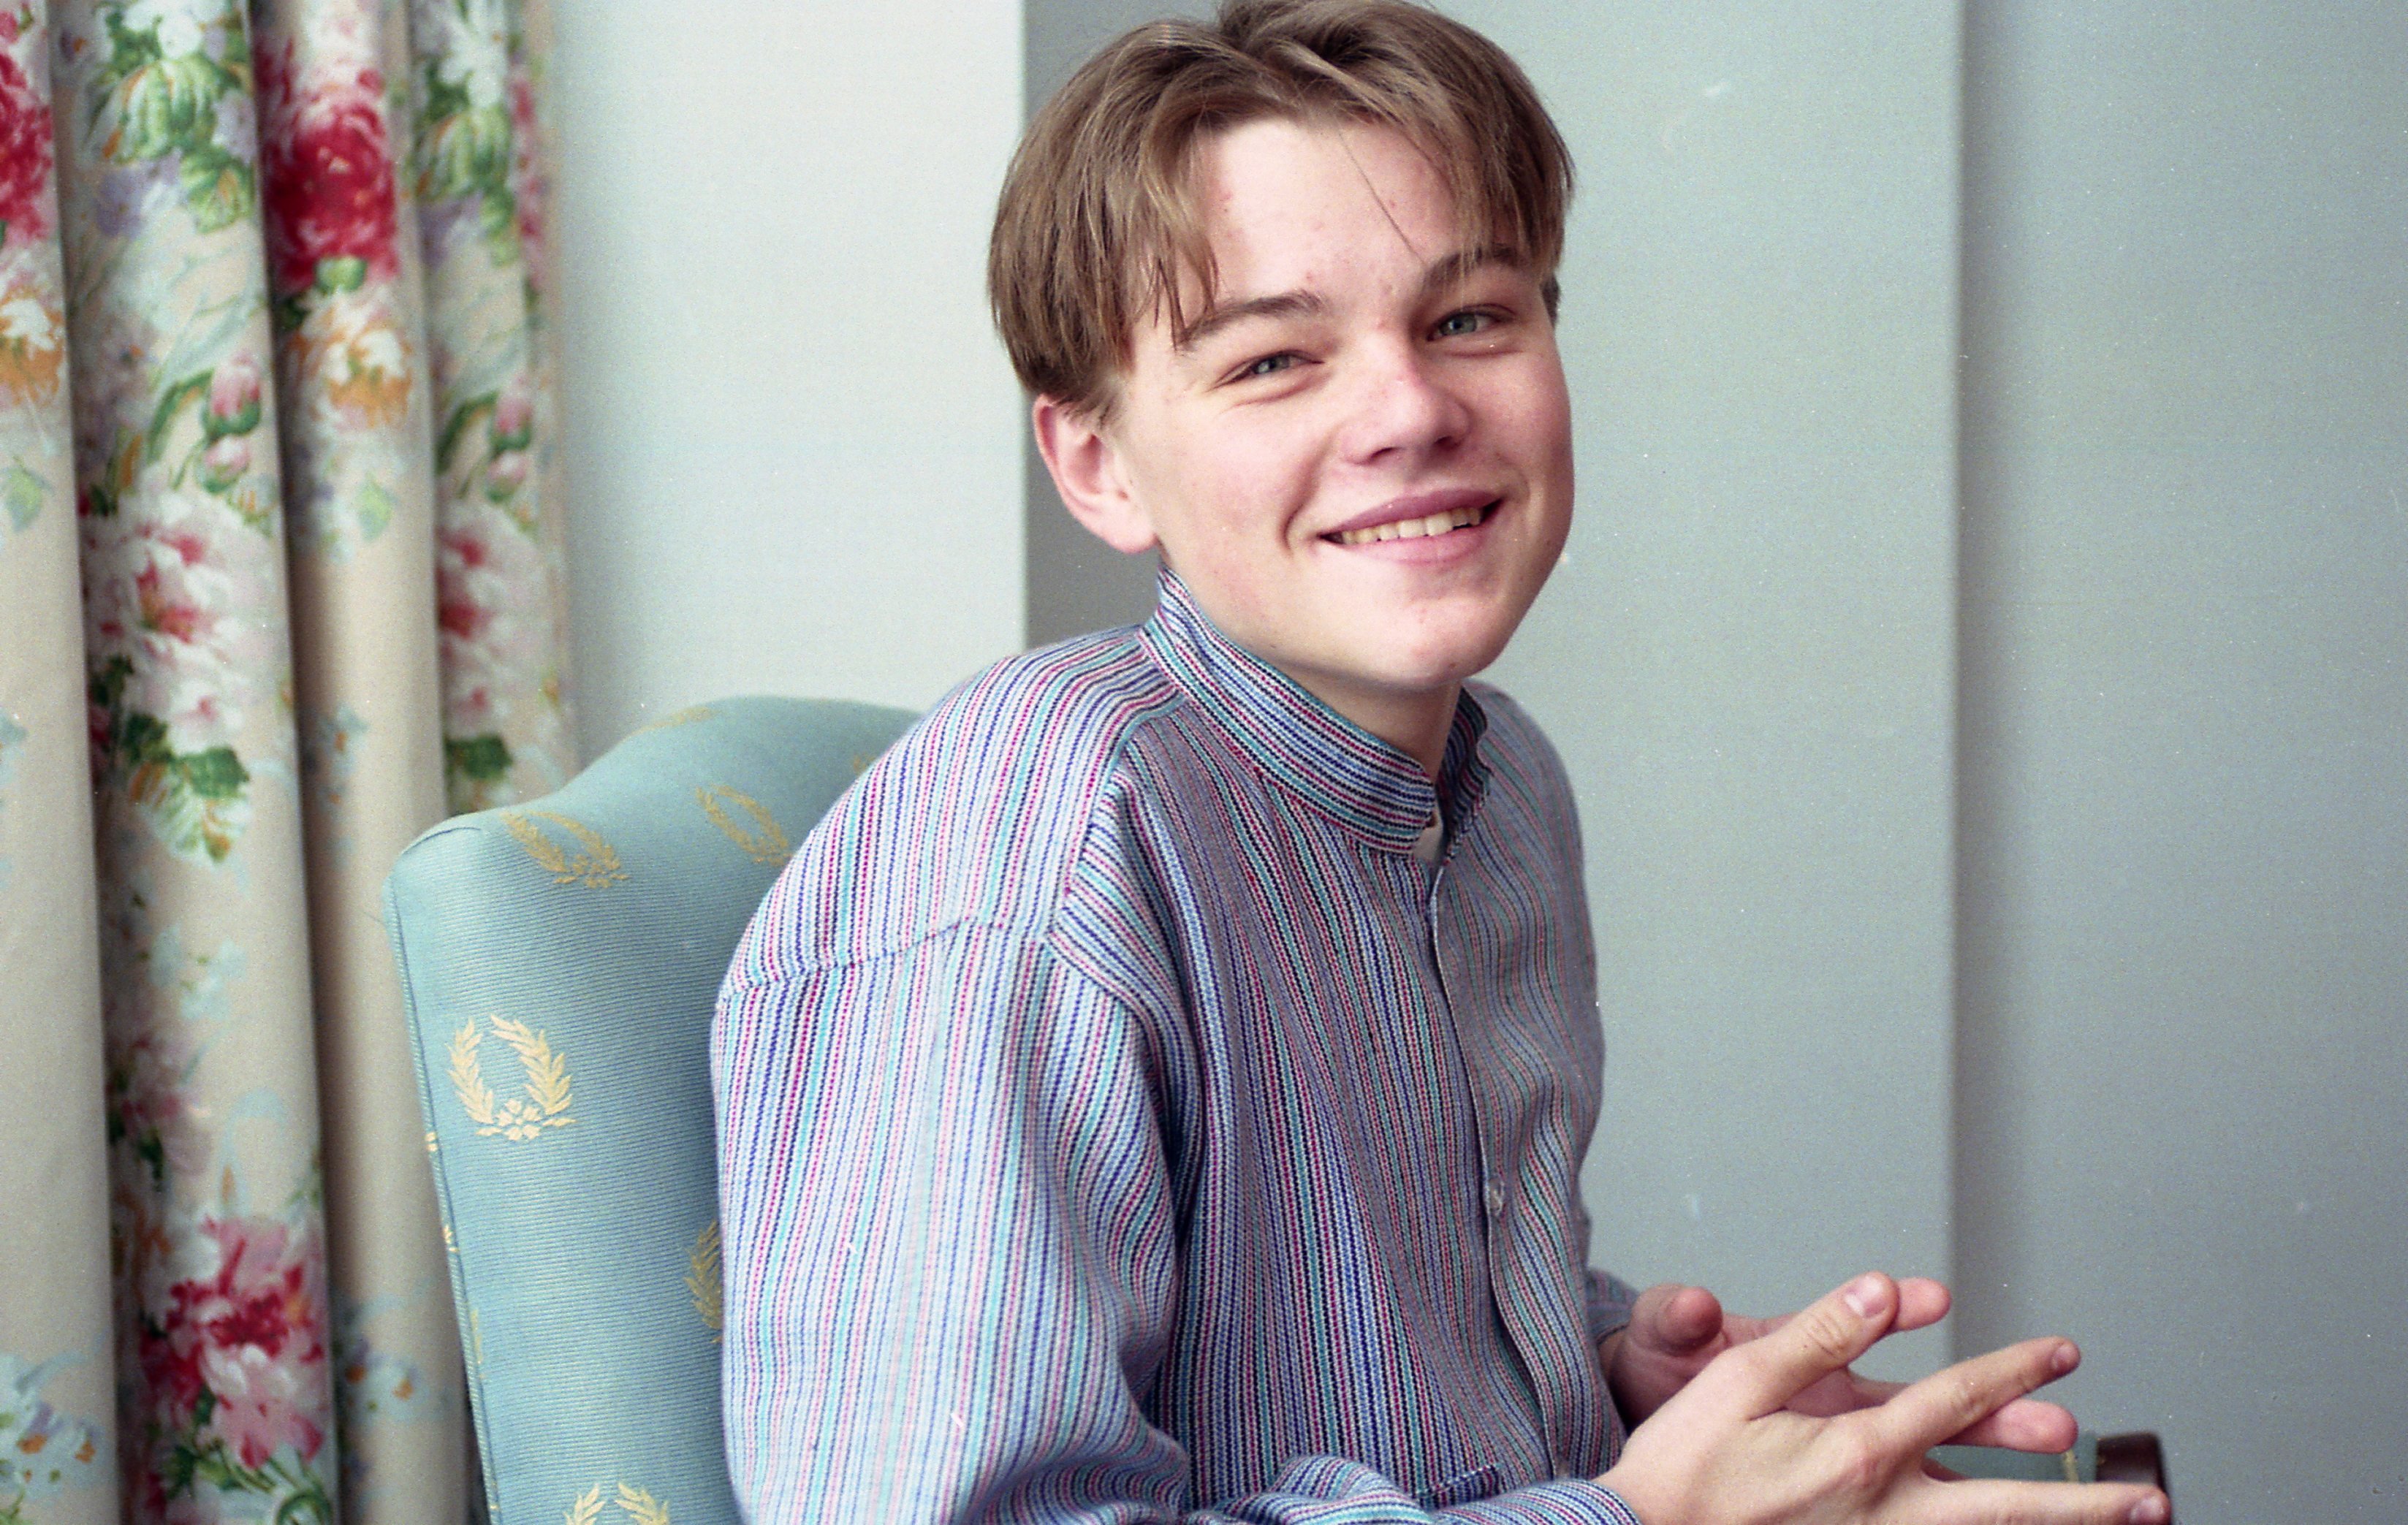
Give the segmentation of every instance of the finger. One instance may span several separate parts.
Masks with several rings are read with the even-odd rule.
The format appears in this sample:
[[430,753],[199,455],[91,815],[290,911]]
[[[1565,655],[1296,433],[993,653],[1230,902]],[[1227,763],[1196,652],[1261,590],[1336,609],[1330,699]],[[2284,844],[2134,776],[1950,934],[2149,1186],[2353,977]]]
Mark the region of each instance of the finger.
[[1835,1374],[1814,1384],[1797,1396],[1788,1406],[1793,1412],[1814,1417],[1832,1417],[1881,1405],[1904,1388],[1905,1384],[1870,1379],[1849,1373]]
[[2071,1447],[2078,1438],[2079,1425],[2071,1412],[2057,1404],[2019,1397],[1942,1444],[1990,1447],[2037,1453],[2059,1453]]
[[[1899,1309],[1892,1333],[1904,1333],[1928,1327],[1946,1316],[1954,1301],[1945,1285],[1927,1277],[1910,1277],[1898,1281]],[[1735,1344],[1757,1338],[1783,1326],[1791,1315],[1759,1318],[1726,1314],[1723,1325]]]
[[1735,1397],[1754,1418],[1780,1409],[1809,1386],[1846,1367],[1889,1331],[1898,1304],[1896,1285],[1885,1276],[1869,1272],[1794,1315],[1772,1333],[1726,1352],[1708,1370],[1707,1375],[1735,1390]]
[[2170,1501],[2158,1490],[2139,1485],[2051,1483],[1976,1479],[1934,1482],[1927,1498],[1944,1501],[1944,1509],[1927,1512],[1927,1518],[1949,1520],[2011,1520],[2036,1525],[2167,1525],[2171,1518]]
[[1630,1329],[1635,1339],[1658,1351],[1684,1355],[1711,1343],[1723,1332],[1724,1313],[1718,1300],[1706,1289],[1670,1283],[1648,1288],[1634,1305]]
[[1928,1327],[1946,1316],[1952,1304],[1951,1294],[1943,1284],[1928,1277],[1907,1277],[1899,1282],[1899,1312],[1895,1324],[1895,1332],[1907,1332]]
[[1879,1409],[1868,1411],[1886,1443],[1899,1449],[1925,1449],[1963,1432],[2031,1390],[2071,1372],[2079,1362],[2079,1352],[2070,1340],[2047,1338],[2028,1341],[1951,1366],[1905,1389]]

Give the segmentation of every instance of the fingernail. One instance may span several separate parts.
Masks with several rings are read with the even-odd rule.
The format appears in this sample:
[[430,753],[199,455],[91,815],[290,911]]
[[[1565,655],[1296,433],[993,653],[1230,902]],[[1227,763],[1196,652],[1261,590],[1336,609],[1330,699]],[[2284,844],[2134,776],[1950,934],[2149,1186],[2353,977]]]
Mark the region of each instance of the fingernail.
[[1871,1274],[1858,1278],[1847,1286],[1842,1294],[1844,1304],[1859,1318],[1871,1318],[1880,1304],[1882,1294],[1880,1279]]
[[2169,1503],[2163,1495],[2153,1493],[2134,1504],[2128,1517],[2131,1525],[2166,1525],[2170,1516]]
[[2060,1343],[2053,1353],[2050,1362],[2052,1370],[2059,1376],[2069,1374],[2079,1364],[2079,1349],[2070,1343]]

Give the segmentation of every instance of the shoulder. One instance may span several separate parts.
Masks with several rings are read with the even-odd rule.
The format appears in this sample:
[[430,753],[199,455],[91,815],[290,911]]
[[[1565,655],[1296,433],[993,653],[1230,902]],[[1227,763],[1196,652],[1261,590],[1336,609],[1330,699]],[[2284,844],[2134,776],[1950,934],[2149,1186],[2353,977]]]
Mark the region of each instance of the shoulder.
[[1079,638],[998,662],[946,695],[836,803],[775,883],[738,948],[732,979],[772,979],[893,952],[950,928],[975,925],[1040,935],[1050,924],[1078,857],[1125,771],[1129,753],[1157,719],[1178,705],[1177,691],[1126,628]]
[[1467,684],[1487,721],[1480,754],[1488,776],[1487,792],[1539,825],[1549,834],[1570,843],[1578,856],[1579,827],[1577,810],[1568,771],[1549,737],[1526,709],[1502,691],[1483,681]]

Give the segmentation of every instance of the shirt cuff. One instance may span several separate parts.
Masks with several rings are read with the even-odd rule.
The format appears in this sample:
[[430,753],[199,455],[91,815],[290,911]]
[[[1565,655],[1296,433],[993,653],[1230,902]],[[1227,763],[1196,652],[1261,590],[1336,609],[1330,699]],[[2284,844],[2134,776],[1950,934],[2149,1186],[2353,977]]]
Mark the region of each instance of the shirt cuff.
[[1639,1291],[1609,1273],[1591,1267],[1586,1276],[1585,1313],[1589,1342],[1593,1347],[1610,1334],[1627,1326],[1630,1320]]
[[[1513,1491],[1490,1503],[1502,1504],[1510,1500],[1514,1507],[1512,1519],[1537,1525],[1645,1525],[1617,1492],[1586,1479],[1559,1479]],[[1486,1518],[1479,1505],[1471,1505],[1461,1511],[1450,1511],[1442,1518],[1480,1521]]]

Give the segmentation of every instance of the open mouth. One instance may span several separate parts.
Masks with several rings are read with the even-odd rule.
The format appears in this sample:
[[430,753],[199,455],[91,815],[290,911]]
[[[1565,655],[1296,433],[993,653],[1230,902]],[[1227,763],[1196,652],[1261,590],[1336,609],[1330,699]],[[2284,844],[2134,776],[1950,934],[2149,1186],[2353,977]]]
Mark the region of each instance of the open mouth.
[[1357,546],[1377,542],[1442,536],[1454,531],[1480,525],[1498,505],[1500,501],[1432,514],[1424,518],[1397,520],[1359,529],[1338,532],[1324,537],[1342,546]]

